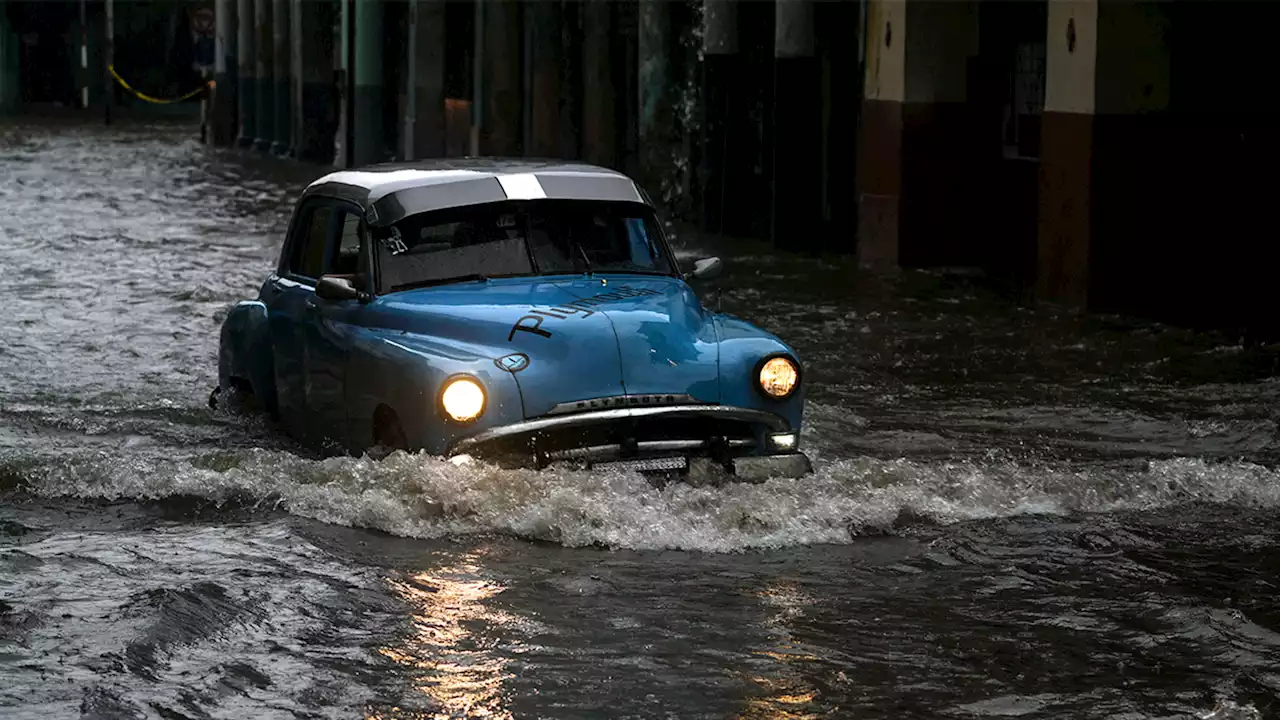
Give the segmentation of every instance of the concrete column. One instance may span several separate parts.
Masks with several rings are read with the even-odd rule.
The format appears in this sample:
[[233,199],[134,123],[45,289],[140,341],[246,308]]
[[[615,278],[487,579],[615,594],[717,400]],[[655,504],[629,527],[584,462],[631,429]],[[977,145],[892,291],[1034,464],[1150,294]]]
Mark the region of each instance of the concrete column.
[[1090,196],[1098,48],[1098,0],[1056,0],[1048,6],[1045,103],[1041,129],[1037,292],[1041,297],[1085,305],[1088,294],[1092,211]]
[[730,119],[743,74],[738,39],[738,0],[705,0],[703,7],[703,72],[701,174],[701,227],[708,232],[720,232],[724,227],[725,206],[730,202],[726,192],[726,170],[731,161],[728,155]]
[[771,237],[775,245],[784,249],[813,251],[821,249],[823,234],[823,144],[822,66],[815,53],[813,16],[814,10],[812,0],[776,0],[773,120],[774,125],[771,230]]
[[858,157],[858,259],[861,264],[873,266],[896,266],[899,258],[899,205],[902,181],[902,156],[903,104],[905,99],[906,39],[906,0],[868,0],[866,62]]
[[271,152],[280,156],[292,156],[292,134],[290,88],[292,80],[292,65],[290,47],[290,11],[291,0],[272,0],[272,43],[274,75],[273,98],[274,115]]
[[476,92],[479,107],[478,150],[484,155],[517,156],[522,154],[522,87],[520,42],[521,38],[519,2],[511,0],[479,0],[481,16],[478,27],[483,36],[476,61],[480,82]]
[[215,7],[216,39],[215,58],[215,86],[212,101],[210,138],[215,145],[225,146],[235,143],[237,111],[237,48],[236,5],[235,0],[217,0]]
[[292,42],[295,72],[292,120],[295,155],[301,160],[318,162],[332,161],[334,154],[334,136],[337,129],[337,96],[334,85],[335,52],[334,44],[338,5],[332,2],[317,2],[313,0],[294,0]]
[[534,58],[532,71],[528,137],[528,155],[542,157],[555,157],[560,154],[561,116],[567,106],[562,81],[562,67],[564,52],[561,30],[563,15],[559,4],[552,2],[526,3],[525,9],[531,47],[528,54]]
[[254,12],[255,0],[236,0],[236,13],[238,21],[236,29],[237,39],[237,65],[239,72],[236,85],[238,125],[238,143],[242,148],[252,145],[256,136],[256,95],[257,73],[254,34],[256,20]]
[[410,0],[410,25],[408,39],[408,111],[405,118],[404,139],[404,155],[407,159],[444,157],[445,153],[445,126],[444,105],[445,83],[445,0]]
[[254,15],[254,24],[256,75],[256,115],[254,124],[255,134],[254,146],[257,150],[266,151],[270,149],[275,129],[274,124],[274,86],[275,78],[271,3],[275,0],[255,0]]
[[586,162],[609,167],[617,166],[617,131],[616,105],[618,101],[613,72],[612,45],[615,41],[611,3],[607,0],[585,0],[582,7],[583,43],[583,88],[582,155]]
[[353,112],[353,147],[352,164],[356,167],[382,161],[384,155],[383,114],[384,87],[382,54],[383,34],[383,0],[357,0],[355,6],[355,53]]

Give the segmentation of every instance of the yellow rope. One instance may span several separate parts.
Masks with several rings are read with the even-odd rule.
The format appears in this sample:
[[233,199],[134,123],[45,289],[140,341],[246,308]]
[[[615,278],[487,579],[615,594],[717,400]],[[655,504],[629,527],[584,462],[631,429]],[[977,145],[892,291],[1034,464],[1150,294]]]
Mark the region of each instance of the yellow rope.
[[131,87],[115,70],[113,66],[109,66],[109,70],[112,76],[128,91],[141,100],[155,104],[171,104],[184,101],[206,90],[214,87],[214,81],[210,80],[204,85],[176,99],[163,99],[151,97],[140,92]]

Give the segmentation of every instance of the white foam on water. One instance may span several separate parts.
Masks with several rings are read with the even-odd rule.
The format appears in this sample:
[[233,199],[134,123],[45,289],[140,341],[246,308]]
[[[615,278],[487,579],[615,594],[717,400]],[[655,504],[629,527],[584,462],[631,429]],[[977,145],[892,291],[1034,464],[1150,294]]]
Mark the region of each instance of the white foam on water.
[[120,457],[109,454],[28,464],[20,473],[22,487],[37,495],[119,500],[151,500],[188,495],[215,501],[251,499],[323,522],[381,530],[401,537],[430,538],[494,532],[576,546],[600,545],[631,549],[676,549],[723,552],[851,541],[853,537],[889,528],[903,513],[940,524],[1025,515],[1154,509],[1188,502],[1271,508],[1280,506],[1280,478],[1269,468],[1245,462],[1215,463],[1194,459],[1155,460],[1142,469],[1058,469],[1017,464],[858,459],[819,462],[813,475],[802,479],[698,488],[677,482],[657,489],[636,473],[505,470],[482,463],[456,464],[429,456],[397,453],[381,461],[345,457],[314,461],[280,451],[251,449],[210,458]]

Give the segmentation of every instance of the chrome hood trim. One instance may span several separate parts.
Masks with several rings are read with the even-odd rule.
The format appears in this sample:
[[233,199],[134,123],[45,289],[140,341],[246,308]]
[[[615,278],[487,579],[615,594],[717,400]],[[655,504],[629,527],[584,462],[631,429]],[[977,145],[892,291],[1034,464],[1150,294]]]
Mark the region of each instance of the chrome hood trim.
[[570,428],[626,419],[650,418],[705,417],[738,421],[766,425],[771,432],[785,432],[791,430],[789,422],[783,417],[773,413],[749,408],[714,405],[677,405],[662,407],[627,407],[542,417],[488,429],[471,436],[460,438],[452,443],[446,452],[446,456],[461,454],[479,445],[513,436],[546,430]]
[[548,416],[569,414],[582,411],[629,406],[654,407],[693,405],[697,404],[696,400],[688,394],[668,394],[620,395],[559,403],[543,416]]

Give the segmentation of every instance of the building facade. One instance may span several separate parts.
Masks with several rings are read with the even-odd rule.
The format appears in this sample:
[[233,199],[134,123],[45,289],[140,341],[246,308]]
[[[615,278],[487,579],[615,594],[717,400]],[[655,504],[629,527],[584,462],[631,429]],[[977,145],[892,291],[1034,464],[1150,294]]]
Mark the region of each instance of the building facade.
[[[115,3],[114,62],[153,93],[177,93],[199,81],[202,68],[217,76],[209,105],[210,140],[344,167],[391,159],[486,154],[579,158],[622,169],[639,177],[653,196],[709,233],[769,238],[783,250],[855,254],[865,265],[885,267],[969,266],[1030,288],[1041,298],[1098,310],[1133,312],[1184,322],[1256,329],[1271,327],[1267,271],[1274,265],[1264,217],[1276,153],[1274,101],[1263,85],[1274,62],[1262,36],[1280,15],[1280,4],[1247,0],[699,0],[275,0],[0,2],[0,107],[66,100],[70,91],[87,84],[90,111],[107,97],[102,78],[106,7]],[[109,99],[125,105],[136,100],[114,87]],[[76,68],[81,43],[91,67]]]

